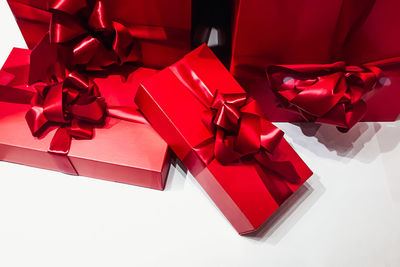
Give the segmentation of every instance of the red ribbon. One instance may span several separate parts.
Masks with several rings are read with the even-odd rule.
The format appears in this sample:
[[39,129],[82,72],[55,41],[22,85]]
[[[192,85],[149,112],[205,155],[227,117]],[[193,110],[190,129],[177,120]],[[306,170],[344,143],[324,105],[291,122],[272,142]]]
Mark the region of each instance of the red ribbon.
[[[202,120],[209,130],[213,133],[214,137],[203,141],[193,149],[203,163],[207,166],[214,158],[223,165],[227,165],[242,160],[254,160],[260,165],[262,170],[272,171],[278,174],[282,179],[293,184],[299,184],[301,179],[299,174],[289,159],[277,148],[283,138],[284,133],[266,119],[256,102],[248,97],[246,93],[227,94],[223,94],[216,90],[214,94],[185,62],[182,61],[170,67],[170,68],[176,76],[193,94],[207,109],[202,115]],[[277,196],[288,186],[282,181],[277,181],[273,186],[269,187],[270,191],[278,202],[281,203],[282,196]],[[271,191],[281,191],[276,194]]]
[[51,152],[67,154],[69,150],[71,137],[83,139],[91,139],[93,135],[93,129],[94,125],[104,123],[106,107],[104,99],[100,97],[100,94],[96,85],[85,77],[73,71],[63,82],[56,82],[50,85],[43,85],[41,84],[35,85],[36,93],[31,100],[31,109],[27,112],[26,117],[27,122],[31,131],[34,136],[41,136],[48,127],[52,125],[57,125],[59,127],[51,143],[49,150]]
[[140,59],[140,51],[139,47],[135,42],[135,38],[125,26],[115,21],[112,21],[108,15],[101,0],[94,1],[84,0],[48,0],[48,11],[51,12],[51,18],[48,36],[45,36],[32,51],[32,55],[38,54],[43,55],[44,51],[53,55],[44,61],[48,62],[44,65],[41,61],[43,57],[36,57],[38,60],[31,60],[31,64],[38,68],[37,72],[45,72],[45,74],[36,78],[36,80],[31,77],[30,81],[35,82],[43,80],[45,75],[60,74],[64,68],[81,71],[95,71],[102,70],[113,65],[121,65],[128,62],[138,63]]
[[[45,134],[46,130],[52,126],[56,126],[57,130],[52,140],[49,148],[49,152],[60,154],[68,154],[72,138],[79,139],[92,139],[94,128],[103,126],[107,115],[108,116],[137,123],[149,124],[139,111],[133,107],[107,106],[105,100],[100,95],[97,85],[87,77],[76,72],[70,73],[67,78],[60,82],[56,79],[52,84],[45,84],[41,83],[35,84],[36,93],[11,87],[7,85],[13,80],[13,76],[4,71],[0,72],[0,81],[5,81],[1,85],[2,93],[0,97],[3,101],[15,103],[30,103],[31,107],[25,117],[33,136],[40,137]],[[4,93],[5,97],[1,97]]]
[[[367,106],[362,97],[367,93],[374,89],[377,84],[382,71],[380,68],[371,64],[360,66],[346,66],[344,62],[338,62],[331,64],[280,65],[275,65],[267,67],[267,74],[270,85],[273,90],[287,101],[287,108],[293,109],[302,115],[306,120],[311,121],[332,124],[336,126],[342,131],[347,131],[363,118],[367,110]],[[389,61],[393,64],[393,59]]]

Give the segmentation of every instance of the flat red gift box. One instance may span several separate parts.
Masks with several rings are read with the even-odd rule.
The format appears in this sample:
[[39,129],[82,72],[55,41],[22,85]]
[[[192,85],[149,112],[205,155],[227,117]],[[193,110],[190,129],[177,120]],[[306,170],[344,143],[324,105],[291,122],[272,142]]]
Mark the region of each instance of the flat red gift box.
[[[110,16],[111,20],[120,23],[129,29],[134,35],[141,51],[141,61],[145,67],[158,68],[164,67],[174,62],[185,55],[190,50],[191,12],[191,1],[183,0],[112,0],[101,0],[105,8],[106,15]],[[51,14],[48,10],[48,2],[53,3],[58,2],[51,0],[7,0],[10,7],[15,17],[29,49],[33,49],[36,45],[49,30],[49,26],[51,18]],[[73,7],[86,2],[91,3],[91,0],[71,0],[67,1],[57,1],[64,5],[68,5]]]
[[[209,88],[211,95],[217,96],[217,90],[220,96],[227,98],[246,95],[244,91],[207,46],[203,45],[190,53],[181,60],[142,83],[135,98],[135,102],[154,128],[166,141],[222,212],[240,234],[245,234],[253,231],[260,227],[280,205],[310,177],[312,173],[309,169],[285,140],[281,139],[275,143],[276,147],[277,158],[285,158],[299,177],[296,184],[291,183],[281,176],[270,169],[262,167],[249,158],[222,165],[219,160],[209,158],[208,163],[205,158],[209,155],[208,142],[214,138],[213,133],[202,121],[203,117],[209,110],[201,92],[196,90],[197,86]],[[252,136],[250,126],[247,133],[255,143],[260,142],[260,136]],[[246,108],[256,108],[255,100],[241,108],[241,112]],[[240,133],[245,128],[244,117],[253,115],[242,115]],[[268,122],[272,128],[271,136],[281,132]],[[228,103],[225,107],[236,109]],[[235,105],[241,101],[234,101],[230,104]],[[250,139],[241,139],[245,143]]]
[[[382,71],[377,81],[378,87],[363,96],[368,108],[362,121],[394,121],[400,113],[400,106],[398,102],[400,95],[400,51],[398,29],[400,19],[398,15],[399,1],[393,0],[374,1],[370,0],[335,0],[329,1],[307,0],[274,1],[266,0],[249,0],[243,1],[237,0],[235,19],[233,34],[233,52],[231,62],[231,71],[244,87],[262,106],[269,119],[273,121],[304,121],[305,117],[287,107],[285,100],[294,96],[285,94],[285,99],[272,90],[266,74],[268,66],[275,65],[281,65],[304,64],[300,67],[304,69],[306,64],[331,64],[338,61],[344,61],[347,66],[377,65]],[[327,65],[321,65],[320,69],[332,67]]]
[[[0,159],[6,161],[77,175],[85,176],[146,187],[162,190],[164,187],[169,166],[169,157],[168,146],[156,132],[148,124],[131,122],[110,117],[106,118],[105,125],[101,128],[95,128],[93,140],[72,140],[68,155],[61,155],[48,152],[49,147],[55,132],[55,127],[50,128],[41,138],[33,137],[25,118],[26,113],[30,109],[29,98],[29,93],[36,91],[31,87],[27,86],[30,50],[14,48],[1,71],[0,78]],[[151,69],[140,68],[128,76],[126,82],[122,82],[119,76],[112,75],[105,78],[97,78],[95,81],[108,105],[117,105],[129,107],[136,107],[133,101],[139,83],[157,72]]]

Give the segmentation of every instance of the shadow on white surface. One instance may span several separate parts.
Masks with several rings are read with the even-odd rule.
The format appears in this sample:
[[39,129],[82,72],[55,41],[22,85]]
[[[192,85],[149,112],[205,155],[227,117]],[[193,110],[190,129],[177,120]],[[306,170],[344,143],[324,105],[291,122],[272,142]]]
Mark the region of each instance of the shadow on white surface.
[[387,153],[393,151],[399,145],[400,141],[400,121],[396,121],[396,125],[390,124],[383,124],[382,127],[382,132],[385,133],[381,135],[381,134],[377,135],[377,139],[379,147],[381,153]]
[[283,203],[278,209],[257,231],[243,236],[258,241],[266,242],[276,246],[296,224],[310,209],[318,200],[326,190],[320,181],[320,177],[315,174],[306,182]]
[[378,134],[376,139],[381,153],[382,161],[386,174],[385,176],[386,178],[388,190],[391,193],[392,199],[395,202],[400,203],[400,172],[399,157],[392,157],[393,153],[389,153],[396,150],[396,152],[400,151],[400,146],[398,145],[400,142],[400,120],[395,125],[391,124],[384,124],[382,134]]
[[[187,169],[179,159],[174,155],[172,155],[171,162],[167,179],[164,191],[180,191],[184,190],[184,187],[188,171]],[[180,175],[174,175],[177,171]]]
[[[326,190],[320,181],[320,177],[315,174],[306,182],[283,203],[278,209],[257,231],[243,236],[244,238],[248,238],[257,241],[265,242],[276,245],[308,211],[318,200]],[[211,205],[213,205],[220,215],[225,218],[221,211],[217,208],[211,199],[201,186],[197,182],[193,176],[189,172],[179,159],[175,157],[171,160],[171,165],[165,190],[174,191],[180,191],[184,190],[185,183],[187,179],[192,180],[193,184],[202,192],[202,195],[208,199]],[[176,171],[180,173],[180,175],[175,175]]]
[[[305,136],[292,140],[296,143],[306,148],[314,150],[311,151],[318,156],[333,159],[337,158],[336,155],[342,158],[346,158],[349,160],[353,158],[361,152],[367,143],[371,141],[382,128],[381,124],[376,122],[372,123],[361,122],[355,125],[349,132],[345,133],[339,132],[333,125],[319,125],[311,123],[294,123],[294,125],[298,126]],[[311,137],[316,138],[318,142],[324,145],[329,152],[335,152],[336,156],[319,149],[312,149],[316,146],[309,146],[309,138]],[[365,163],[373,162],[379,155],[379,151],[375,151],[378,153],[369,153],[358,159]],[[387,141],[386,147],[395,147],[400,142],[400,138],[396,138],[388,140]]]

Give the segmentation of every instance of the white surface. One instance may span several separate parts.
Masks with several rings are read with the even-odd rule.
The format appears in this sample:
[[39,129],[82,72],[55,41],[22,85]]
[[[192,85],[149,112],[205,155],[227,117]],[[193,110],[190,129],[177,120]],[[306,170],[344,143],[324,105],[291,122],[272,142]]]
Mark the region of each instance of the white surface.
[[[265,226],[259,234],[251,236],[239,236],[206,196],[193,177],[183,172],[181,168],[172,166],[166,188],[163,192],[82,177],[75,177],[49,171],[0,162],[0,266],[37,266],[44,267],[75,266],[241,266],[328,266],[353,267],[400,266],[400,122],[392,123],[361,123],[348,134],[340,134],[332,127],[320,127],[314,136],[305,136],[297,125],[279,124],[296,150],[316,173]],[[0,4],[0,65],[2,65],[13,46],[26,47],[10,12],[4,0]],[[306,130],[309,134],[317,130],[309,124]]]

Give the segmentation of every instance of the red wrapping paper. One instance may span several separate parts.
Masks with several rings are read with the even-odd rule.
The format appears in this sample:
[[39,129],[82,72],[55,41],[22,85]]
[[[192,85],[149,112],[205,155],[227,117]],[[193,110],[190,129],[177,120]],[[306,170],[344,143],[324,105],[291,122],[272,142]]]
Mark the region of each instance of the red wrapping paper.
[[[175,0],[171,1],[157,0],[101,0],[104,4],[105,10],[112,20],[122,24],[129,29],[133,29],[139,33],[136,43],[138,43],[141,51],[141,59],[143,66],[155,68],[160,68],[168,65],[174,62],[186,54],[190,49],[191,13],[191,2],[184,0]],[[48,12],[47,5],[48,0],[8,0],[8,3],[15,17],[29,49],[33,49],[36,45],[48,31],[52,13]],[[157,30],[156,40],[149,36],[146,27],[150,27]]]
[[391,121],[396,119],[400,113],[400,109],[398,104],[400,83],[399,77],[400,71],[400,66],[398,58],[400,54],[398,27],[400,20],[398,14],[399,2],[394,0],[371,1],[359,0],[337,0],[326,2],[315,0],[294,0],[276,1],[249,0],[237,2],[234,27],[233,48],[233,53],[231,61],[231,71],[248,92],[260,103],[270,120],[275,121],[304,121],[305,117],[289,108],[284,104],[285,100],[272,90],[266,75],[267,67],[273,65],[310,64],[331,64],[343,60],[347,66],[361,66],[369,63],[397,57],[396,64],[374,64],[383,70],[377,82],[378,87],[367,93],[362,98],[368,107],[362,121]]
[[[352,64],[358,64],[400,56],[400,36],[399,32],[400,22],[399,9],[400,11],[400,2],[395,0],[381,0],[376,2],[365,21],[349,38],[344,47],[344,54],[346,59]],[[400,95],[400,64],[396,64],[386,69],[384,75],[382,82],[386,85],[377,90],[373,97],[368,100],[368,108],[367,113],[364,118],[365,121],[395,121],[400,113],[400,107],[399,103]]]
[[[94,136],[91,140],[72,140],[68,155],[61,155],[47,152],[57,127],[51,127],[39,138],[33,137],[24,116],[31,107],[26,92],[35,92],[35,88],[27,86],[30,50],[14,48],[1,71],[0,78],[0,158],[6,161],[53,170],[75,175],[79,175],[163,190],[169,166],[169,159],[168,146],[154,130],[148,124],[136,123],[115,118],[107,117],[103,127],[95,129]],[[108,105],[120,105],[130,107],[136,107],[133,101],[139,83],[157,72],[151,69],[140,68],[129,75],[126,82],[122,82],[119,76],[113,75],[103,78],[96,78],[95,81],[99,88]],[[10,95],[10,87],[14,92]],[[20,88],[20,94],[17,93]]]
[[[186,56],[180,61],[158,73],[150,79],[143,82],[136,95],[135,101],[155,129],[164,139],[189,170],[237,231],[242,235],[258,229],[278,207],[311,176],[312,172],[299,157],[284,139],[279,142],[275,151],[281,156],[286,157],[291,163],[299,176],[298,184],[289,183],[273,171],[266,169],[260,172],[261,165],[249,159],[245,159],[222,165],[219,160],[213,159],[207,163],[203,160],[199,145],[213,138],[212,132],[205,125],[202,120],[203,116],[208,109],[203,104],[204,99],[198,95],[193,94],[192,89],[175,71],[183,66],[195,77],[192,81],[198,84],[205,84],[212,92],[214,96],[218,93],[226,94],[237,94],[241,95],[245,92],[218,60],[208,47],[203,45]],[[273,194],[274,186],[285,188],[285,195]]]

